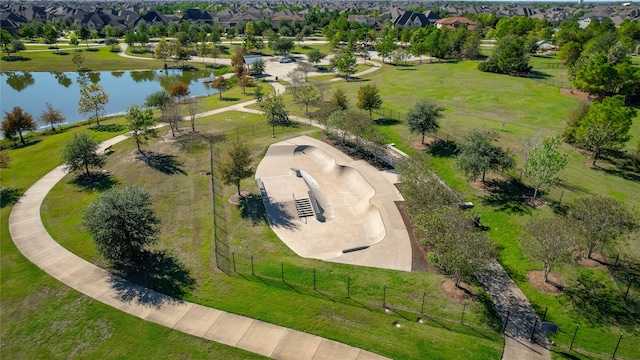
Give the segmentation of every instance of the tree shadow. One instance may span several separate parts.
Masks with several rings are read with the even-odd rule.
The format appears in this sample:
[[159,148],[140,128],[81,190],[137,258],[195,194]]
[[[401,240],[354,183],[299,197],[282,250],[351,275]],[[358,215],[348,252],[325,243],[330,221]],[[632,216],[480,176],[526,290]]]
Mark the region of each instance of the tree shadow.
[[383,117],[375,120],[375,123],[380,126],[391,126],[396,125],[402,123],[402,121],[398,119],[388,118]]
[[430,155],[437,157],[449,158],[454,156],[457,154],[458,150],[457,144],[451,140],[438,139],[428,147],[428,151]]
[[228,97],[224,96],[219,100],[227,102],[234,101],[239,101],[240,99],[241,98],[233,97]]
[[500,331],[502,327],[502,320],[498,311],[494,303],[488,294],[484,291],[480,291],[476,296],[475,294],[475,299],[482,305],[481,314],[485,320],[485,323],[492,329],[496,331]]
[[118,182],[106,172],[90,172],[89,174],[83,173],[75,177],[71,182],[73,184],[78,186],[82,188],[86,191],[104,191],[113,188]]
[[505,211],[510,213],[525,214],[531,213],[532,209],[527,203],[526,194],[533,194],[533,189],[523,184],[515,179],[509,179],[505,180],[491,180],[487,181],[488,195],[482,198],[482,200],[485,205],[491,206],[501,211]]
[[143,304],[158,306],[169,300],[163,294],[180,300],[193,288],[195,281],[190,275],[188,270],[174,258],[164,251],[147,251],[142,256],[140,261],[133,265],[117,267],[114,271],[115,277],[110,280],[112,287],[117,291],[119,299],[123,301],[136,301]]
[[253,225],[255,225],[263,223],[267,223],[267,216],[262,197],[256,194],[249,194],[241,203],[239,206],[241,212],[241,216],[243,219],[247,219],[251,221]]
[[531,70],[527,75],[526,77],[529,78],[542,79],[551,77],[551,75],[547,74],[547,73],[536,70]]
[[609,325],[614,324],[630,326],[634,326],[640,323],[640,302],[634,297],[628,297],[625,303],[623,296],[619,291],[612,286],[608,286],[601,281],[597,279],[593,271],[582,271],[577,276],[576,280],[572,281],[565,289],[565,293],[574,310],[585,318],[591,325]]
[[287,203],[281,202],[275,203],[265,194],[263,194],[264,206],[269,224],[274,227],[281,227],[290,230],[294,230],[298,229],[299,225],[296,221],[297,217],[292,214],[294,213],[290,207],[295,205],[291,204],[289,207]]
[[0,208],[3,208],[7,206],[15,204],[23,194],[25,192],[21,189],[11,188],[6,188],[2,187],[0,190]]
[[182,164],[176,160],[176,156],[172,155],[156,153],[151,151],[147,151],[144,155],[138,155],[136,158],[146,163],[150,167],[165,174],[170,175],[178,174],[182,175],[186,175],[186,172],[181,168]]
[[33,59],[27,57],[16,55],[6,55],[2,57],[3,62],[4,61],[11,62],[16,61],[20,61],[24,62],[25,61],[29,61]]
[[41,139],[37,139],[30,141],[26,140],[28,141],[24,144],[20,143],[13,147],[13,149],[21,149],[30,147],[39,143],[40,141],[41,143]]
[[94,126],[89,128],[90,130],[98,132],[119,132],[125,130],[125,126],[121,124],[105,124],[107,125]]

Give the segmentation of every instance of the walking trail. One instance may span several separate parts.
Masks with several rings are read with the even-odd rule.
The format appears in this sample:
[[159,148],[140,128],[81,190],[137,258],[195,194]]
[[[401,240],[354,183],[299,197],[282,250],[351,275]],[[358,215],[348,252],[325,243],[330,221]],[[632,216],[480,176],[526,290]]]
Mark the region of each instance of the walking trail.
[[[53,277],[85,295],[132,315],[179,331],[276,359],[316,360],[351,359],[357,360],[386,359],[379,355],[325,338],[173,298],[115,276],[68,251],[55,241],[45,229],[40,216],[40,208],[47,193],[66,175],[63,166],[59,166],[32,185],[14,206],[9,219],[10,234],[17,247],[26,258]],[[503,360],[547,360],[551,358],[548,349],[529,341],[535,317],[535,312],[524,295],[497,262],[491,274],[482,278],[481,282],[493,300],[504,321],[508,316]],[[263,112],[245,107],[255,103],[254,100],[198,114],[198,118],[232,110],[259,113]],[[125,134],[100,143],[99,152],[127,138]],[[316,121],[290,115],[291,119],[319,127],[325,127]],[[380,63],[371,62],[374,66],[353,76],[361,76],[380,69]],[[287,89],[277,82],[270,82],[280,94]],[[546,345],[546,336],[536,333],[538,342]],[[121,56],[135,58],[124,53],[125,45]],[[220,61],[204,58],[206,62]],[[267,62],[267,73],[271,63]]]

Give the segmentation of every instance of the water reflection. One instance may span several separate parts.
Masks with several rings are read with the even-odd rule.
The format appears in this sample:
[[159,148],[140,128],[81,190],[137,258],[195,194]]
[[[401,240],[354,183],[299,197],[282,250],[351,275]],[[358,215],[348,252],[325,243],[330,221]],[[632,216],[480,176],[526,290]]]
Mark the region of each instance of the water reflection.
[[55,78],[59,84],[66,88],[68,88],[72,85],[72,81],[71,78],[68,77],[66,73],[62,73],[56,72],[58,73],[54,73]]
[[146,96],[160,90],[169,91],[176,82],[181,81],[188,83],[191,95],[196,96],[217,94],[218,93],[197,79],[215,76],[211,70],[203,71],[158,70],[150,71],[71,72],[64,73],[34,72],[22,72],[0,73],[0,114],[10,110],[15,106],[19,106],[31,114],[39,114],[46,110],[46,102],[51,103],[55,108],[60,110],[70,124],[83,120],[78,111],[78,102],[80,95],[80,88],[93,83],[99,83],[110,96],[110,100],[106,107],[106,114],[123,113],[129,105],[144,104]]
[[23,73],[8,73],[7,81],[6,81],[9,86],[16,91],[20,92],[27,88],[28,86],[33,85],[35,81],[32,75],[28,71]]

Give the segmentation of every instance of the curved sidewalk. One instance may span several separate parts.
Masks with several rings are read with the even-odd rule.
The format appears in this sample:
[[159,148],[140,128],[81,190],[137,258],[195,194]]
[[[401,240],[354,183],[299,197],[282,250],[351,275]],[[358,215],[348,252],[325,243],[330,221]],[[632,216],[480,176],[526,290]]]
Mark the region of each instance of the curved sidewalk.
[[[64,248],[51,237],[44,227],[40,217],[40,207],[46,195],[65,175],[63,167],[59,166],[46,175],[29,188],[14,207],[9,217],[9,229],[12,238],[17,247],[25,257],[53,277],[82,293],[108,305],[137,317],[186,333],[276,359],[307,359],[311,360],[332,359],[385,359],[384,357],[328,339],[192,303],[186,302],[167,296],[117,277],[77,256]],[[126,138],[125,136],[118,136],[101,144],[101,150]]]

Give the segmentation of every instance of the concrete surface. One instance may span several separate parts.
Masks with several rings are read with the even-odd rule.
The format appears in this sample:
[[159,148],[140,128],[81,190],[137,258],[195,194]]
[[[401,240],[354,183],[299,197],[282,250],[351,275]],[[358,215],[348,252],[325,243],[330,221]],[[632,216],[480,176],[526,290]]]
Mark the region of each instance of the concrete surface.
[[[282,241],[300,256],[334,262],[407,271],[411,271],[412,255],[409,236],[395,202],[404,200],[391,181],[392,176],[386,176],[363,160],[355,161],[330,145],[306,136],[302,136],[271,145],[256,171],[255,177],[264,185],[263,197],[270,225]],[[294,203],[294,199],[312,199],[317,199],[316,216],[298,217]],[[357,251],[344,253],[342,251],[365,247]]]

